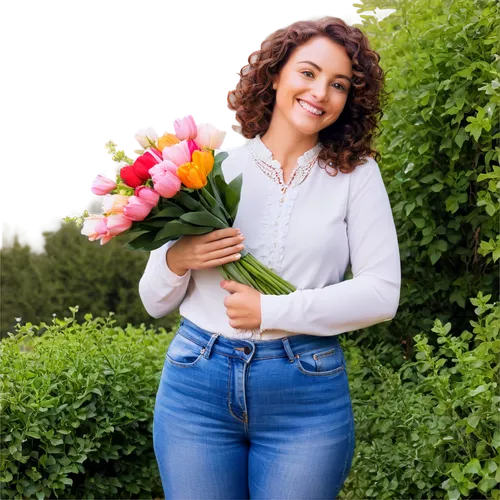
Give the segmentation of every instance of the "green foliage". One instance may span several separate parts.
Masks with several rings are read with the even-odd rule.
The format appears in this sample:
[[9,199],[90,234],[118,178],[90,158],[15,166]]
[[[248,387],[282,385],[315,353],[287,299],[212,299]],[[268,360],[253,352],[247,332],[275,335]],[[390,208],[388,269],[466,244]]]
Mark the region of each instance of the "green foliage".
[[500,303],[487,303],[492,296],[480,294],[471,300],[477,318],[471,321],[472,331],[465,330],[459,335],[451,330],[451,323],[443,324],[439,319],[435,319],[432,331],[437,337],[437,349],[429,343],[429,336],[421,332],[415,336],[416,360],[405,362],[396,370],[392,369],[391,357],[399,358],[399,349],[383,343],[369,352],[354,339],[348,337],[344,346],[349,374],[351,396],[353,403],[357,444],[351,472],[344,486],[342,499],[407,499],[439,498],[500,499],[500,398],[499,394],[500,372]]
[[[165,353],[173,335],[162,329],[157,332],[144,326],[119,328],[111,317],[94,319],[89,313],[80,325],[75,319],[78,308],[70,308],[73,317],[53,320],[51,326],[25,324],[0,343],[0,450],[0,482],[2,498],[53,498],[133,498],[161,495],[161,486],[152,445],[152,421],[154,402]],[[432,347],[423,331],[416,336],[417,360],[401,363],[397,370],[392,369],[392,358],[400,359],[397,347],[381,344],[369,352],[353,336],[343,339],[355,416],[356,451],[351,471],[340,498],[353,499],[449,498],[500,499],[500,423],[499,402],[500,304],[489,304],[490,297],[480,293],[472,300],[477,318],[471,322],[472,330],[457,335],[437,318],[431,331],[438,336],[438,348]]]
[[80,324],[74,319],[78,308],[71,308],[72,316],[53,320],[51,325],[23,325],[0,343],[0,365],[1,443],[0,482],[2,498],[122,498],[163,496],[152,441],[152,420],[155,398],[165,354],[173,335],[162,329],[155,331],[144,326],[119,328],[110,315],[106,318],[95,318],[86,313],[84,322]]
[[[142,305],[138,291],[138,284],[146,265],[149,254],[126,249],[121,242],[113,240],[105,245],[88,241],[75,225],[65,224],[57,232],[45,233],[45,252],[39,255],[31,252],[29,247],[23,247],[16,242],[12,247],[1,249],[1,331],[3,336],[14,328],[16,323],[15,318],[22,318],[20,323],[29,322],[34,324],[43,321],[48,322],[54,314],[58,317],[64,314],[69,304],[78,304],[81,311],[89,312],[96,316],[107,316],[108,312],[113,311],[118,325],[125,326],[128,322],[137,325],[143,322],[169,329],[178,319],[178,310],[162,319],[152,319]],[[82,321],[83,315],[78,312],[77,319]]]
[[497,0],[362,0],[356,5],[361,13],[378,9],[396,9],[380,22],[372,15],[365,14],[361,29],[369,36],[371,47],[381,55],[380,63],[386,73],[387,100],[375,146],[382,154],[381,166],[394,213],[400,247],[403,279],[399,312],[389,327],[393,333],[407,332],[408,340],[422,328],[429,329],[435,316],[461,330],[467,326],[474,313],[466,298],[476,295],[479,290],[498,297],[499,285],[494,265],[500,257],[500,240],[498,223],[500,184],[500,120],[499,116],[500,94],[500,18]]

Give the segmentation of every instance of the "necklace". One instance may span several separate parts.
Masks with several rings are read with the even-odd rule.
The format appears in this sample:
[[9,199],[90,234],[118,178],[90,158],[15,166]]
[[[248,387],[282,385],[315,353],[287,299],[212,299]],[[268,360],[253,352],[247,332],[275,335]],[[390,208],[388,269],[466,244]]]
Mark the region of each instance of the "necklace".
[[319,152],[309,161],[305,167],[298,165],[293,170],[288,183],[284,183],[283,173],[282,168],[278,169],[274,167],[269,163],[259,158],[253,149],[254,148],[250,148],[251,153],[255,162],[262,172],[280,186],[281,193],[284,195],[297,177],[296,185],[300,184],[308,176],[318,157]]

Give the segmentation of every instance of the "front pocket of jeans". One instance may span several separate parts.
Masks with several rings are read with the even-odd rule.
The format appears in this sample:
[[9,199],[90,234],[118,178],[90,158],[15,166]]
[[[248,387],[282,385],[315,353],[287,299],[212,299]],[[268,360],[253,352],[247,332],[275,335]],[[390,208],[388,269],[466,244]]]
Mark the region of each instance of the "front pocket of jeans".
[[205,348],[181,334],[179,329],[167,350],[166,357],[167,361],[176,366],[185,368],[194,366],[201,358],[205,352]]
[[325,349],[309,351],[310,352],[300,353],[296,359],[297,368],[304,374],[310,376],[326,376],[335,374],[344,371],[345,368],[344,361],[340,347],[330,347]]

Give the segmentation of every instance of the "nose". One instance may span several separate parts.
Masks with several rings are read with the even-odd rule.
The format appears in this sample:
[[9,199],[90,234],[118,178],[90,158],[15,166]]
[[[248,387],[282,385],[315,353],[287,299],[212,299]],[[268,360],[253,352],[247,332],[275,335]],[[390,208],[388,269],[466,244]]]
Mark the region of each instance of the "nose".
[[327,87],[319,82],[316,83],[316,84],[312,86],[310,91],[312,96],[318,101],[323,101],[326,99],[328,91]]

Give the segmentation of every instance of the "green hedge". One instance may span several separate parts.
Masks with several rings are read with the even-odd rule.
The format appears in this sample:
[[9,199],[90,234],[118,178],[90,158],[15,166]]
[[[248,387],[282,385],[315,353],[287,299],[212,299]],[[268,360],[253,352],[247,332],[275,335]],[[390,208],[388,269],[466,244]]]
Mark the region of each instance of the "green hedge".
[[[1,420],[0,479],[2,498],[151,498],[163,496],[152,444],[152,421],[154,402],[165,354],[174,333],[144,328],[116,328],[111,317],[105,319],[86,316],[82,325],[77,322],[71,318],[55,319],[52,325],[26,325],[18,327],[18,333],[0,342]],[[492,297],[480,294],[471,300],[477,316],[470,331],[454,332],[437,318],[430,334],[419,333],[416,337],[416,360],[403,362],[398,370],[393,370],[394,359],[400,359],[399,348],[384,343],[369,351],[355,337],[341,336],[341,342],[345,351],[356,425],[356,450],[352,468],[340,497],[347,499],[408,499],[439,498],[500,499],[500,422],[499,401],[500,305],[487,302]],[[437,350],[427,341],[430,335],[437,336]]]
[[487,303],[491,297],[480,294],[470,300],[478,317],[471,322],[471,331],[453,332],[450,323],[442,324],[439,318],[435,320],[430,337],[437,335],[438,349],[429,344],[427,335],[422,332],[415,336],[416,360],[403,363],[399,370],[393,370],[391,357],[400,358],[400,348],[382,344],[369,351],[357,345],[355,339],[348,337],[343,346],[345,351],[355,416],[356,448],[352,469],[342,491],[342,499],[428,499],[444,498],[455,500],[459,498],[478,499],[500,499],[500,408],[499,404],[500,362],[500,305]]
[[152,418],[155,398],[165,354],[173,335],[163,330],[128,327],[124,329],[115,326],[111,315],[107,318],[93,318],[89,313],[81,324],[75,321],[76,308],[71,308],[73,316],[63,320],[55,318],[50,326],[44,324],[19,326],[16,334],[0,342],[1,406],[1,455],[0,472],[1,498],[144,498],[163,495],[152,443]]
[[[13,332],[17,322],[37,324],[51,321],[53,315],[63,317],[67,312],[68,305],[78,304],[81,311],[92,314],[96,317],[106,317],[109,311],[113,311],[116,325],[125,327],[129,323],[136,325],[143,323],[170,330],[179,320],[177,310],[161,319],[152,318],[145,310],[138,293],[138,284],[146,266],[149,253],[129,250],[123,246],[123,242],[111,241],[102,247],[98,242],[91,242],[80,233],[80,229],[70,224],[63,224],[57,231],[44,233],[45,243],[43,253],[37,254],[27,246],[22,246],[15,240],[11,246],[5,246],[0,249],[1,284],[0,297],[0,337],[7,336],[7,332]],[[77,321],[83,321],[83,312],[76,313]]]
[[[467,298],[476,296],[479,291],[497,297],[500,292],[496,264],[500,256],[499,214],[500,180],[500,20],[498,0],[361,0],[355,4],[364,21],[359,27],[368,35],[371,45],[381,56],[380,63],[386,73],[384,113],[375,145],[382,155],[381,168],[391,202],[399,239],[402,267],[402,288],[399,311],[389,327],[396,343],[404,334],[410,358],[413,335],[422,330],[430,330],[434,318],[439,317],[443,323],[450,322],[457,331],[467,328],[475,313]],[[376,9],[395,9],[383,20],[377,20],[370,12]]]

